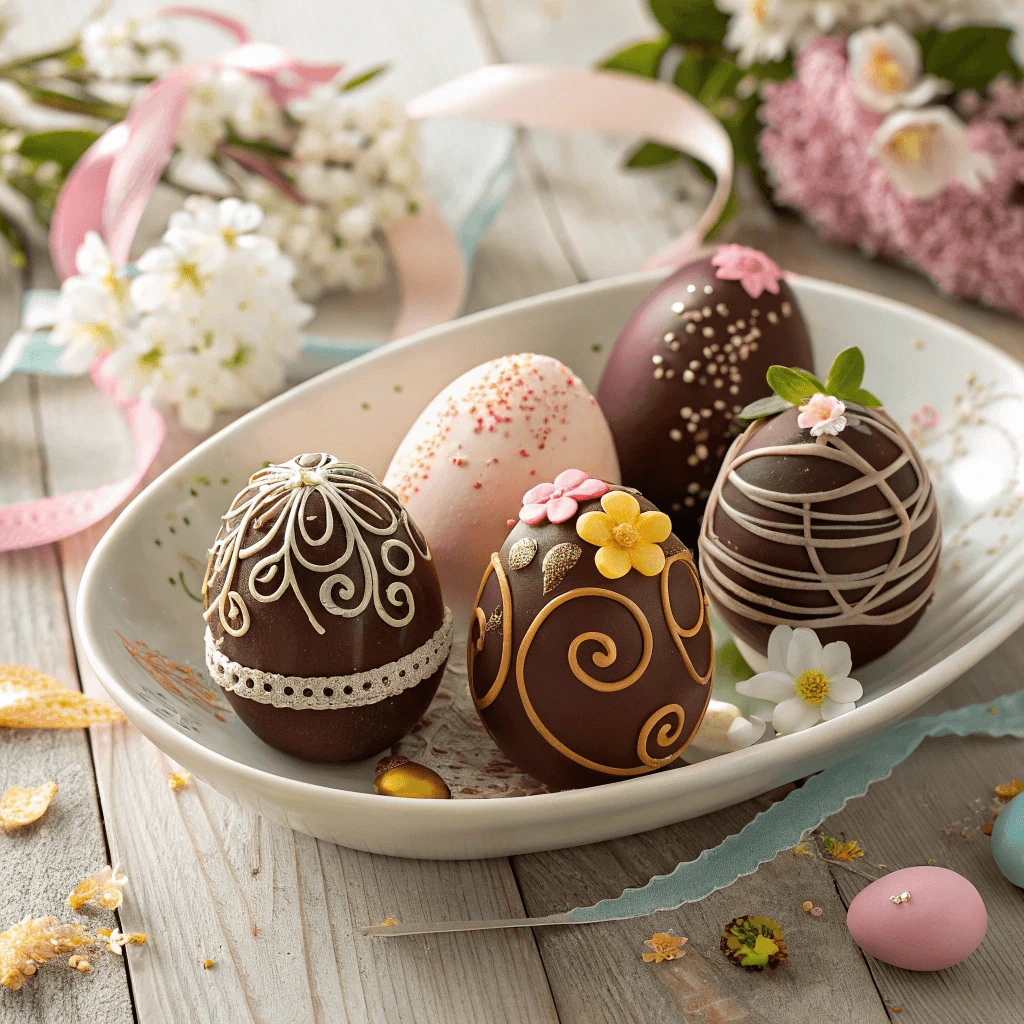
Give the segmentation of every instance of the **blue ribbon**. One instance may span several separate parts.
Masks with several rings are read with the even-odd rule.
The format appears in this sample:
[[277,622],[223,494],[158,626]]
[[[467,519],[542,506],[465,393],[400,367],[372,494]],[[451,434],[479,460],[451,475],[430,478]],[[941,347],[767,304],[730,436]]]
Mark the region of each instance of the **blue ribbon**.
[[922,717],[894,725],[881,732],[861,751],[809,779],[803,786],[756,816],[745,828],[692,861],[680,864],[670,874],[653,877],[644,887],[625,890],[619,897],[570,911],[563,918],[568,923],[590,923],[639,917],[698,901],[738,880],[797,844],[807,832],[843,808],[848,801],[865,794],[871,783],[888,777],[895,767],[911,755],[925,738],[950,735],[1024,738],[1024,690],[998,698],[989,704],[968,706],[930,717]]

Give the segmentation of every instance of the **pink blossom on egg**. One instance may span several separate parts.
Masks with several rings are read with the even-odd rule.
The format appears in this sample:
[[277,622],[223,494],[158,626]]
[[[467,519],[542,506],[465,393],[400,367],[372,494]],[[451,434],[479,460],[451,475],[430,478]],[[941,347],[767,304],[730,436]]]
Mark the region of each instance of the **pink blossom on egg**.
[[800,410],[797,422],[800,429],[809,429],[813,437],[818,437],[824,434],[836,435],[847,426],[844,403],[834,396],[816,393]]
[[775,294],[779,293],[779,280],[784,276],[779,266],[761,251],[734,244],[722,245],[711,260],[716,269],[716,275],[719,279],[738,281],[750,297],[757,298],[765,291]]
[[559,474],[552,483],[543,483],[533,486],[523,497],[523,505],[518,518],[529,525],[538,525],[546,519],[554,524],[565,522],[577,513],[578,501],[599,498],[609,490],[608,484],[578,469],[568,469]]

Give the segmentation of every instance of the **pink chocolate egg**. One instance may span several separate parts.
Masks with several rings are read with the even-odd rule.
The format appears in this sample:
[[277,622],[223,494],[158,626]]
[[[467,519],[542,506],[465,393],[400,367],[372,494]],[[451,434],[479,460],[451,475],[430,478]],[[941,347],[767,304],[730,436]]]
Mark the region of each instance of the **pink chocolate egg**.
[[847,916],[847,927],[858,946],[866,953],[888,964],[908,970],[931,971],[952,967],[972,954],[984,938],[987,926],[987,912],[979,892],[971,882],[954,871],[936,866],[916,866],[895,871],[868,885],[851,902]]

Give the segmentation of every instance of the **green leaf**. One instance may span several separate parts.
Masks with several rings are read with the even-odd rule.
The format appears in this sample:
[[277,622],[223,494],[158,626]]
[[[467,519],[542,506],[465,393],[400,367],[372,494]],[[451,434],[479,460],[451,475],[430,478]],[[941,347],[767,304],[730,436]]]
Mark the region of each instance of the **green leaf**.
[[699,42],[722,43],[728,24],[728,16],[718,8],[714,0],[649,0],[650,12],[675,41],[685,43]]
[[641,145],[632,153],[626,161],[625,166],[632,169],[643,168],[650,168],[665,165],[676,161],[683,156],[679,151],[659,143],[648,142]]
[[724,228],[729,221],[736,215],[739,209],[739,200],[737,190],[732,187],[721,212],[715,222],[709,230],[706,237],[705,241],[709,241],[715,239]]
[[22,156],[41,162],[51,160],[59,164],[65,175],[99,136],[96,132],[85,130],[60,130],[26,135],[17,149]]
[[637,43],[609,57],[599,65],[602,69],[616,70],[648,78],[657,78],[661,62],[672,41],[667,36],[662,39]]
[[766,375],[768,383],[776,395],[792,405],[801,405],[816,392],[823,390],[811,375],[795,368],[789,368],[778,365],[773,365],[768,370]]
[[737,414],[739,419],[746,421],[751,421],[762,418],[775,415],[793,407],[795,403],[787,400],[776,394],[758,400],[748,405]]
[[924,71],[950,82],[955,92],[969,88],[983,92],[990,82],[1000,74],[1008,74],[1018,81],[1022,76],[1022,70],[1012,56],[1009,47],[1014,33],[1009,29],[990,26],[968,25],[945,32],[932,28],[917,33],[917,39],[922,49]]
[[677,66],[673,80],[676,86],[694,97],[698,98],[708,78],[720,62],[717,57],[699,52],[692,52],[684,55]]
[[726,676],[732,681],[736,682],[750,679],[755,674],[741,654],[734,640],[729,639],[716,653],[716,679]]
[[883,403],[869,391],[859,388],[848,396],[848,401],[870,408],[876,408],[881,407]]
[[842,399],[853,400],[852,395],[859,390],[865,371],[864,357],[860,349],[855,346],[841,351],[835,358],[829,370],[824,393]]
[[346,81],[342,87],[342,91],[349,91],[369,82],[388,70],[388,64],[379,64],[361,73]]

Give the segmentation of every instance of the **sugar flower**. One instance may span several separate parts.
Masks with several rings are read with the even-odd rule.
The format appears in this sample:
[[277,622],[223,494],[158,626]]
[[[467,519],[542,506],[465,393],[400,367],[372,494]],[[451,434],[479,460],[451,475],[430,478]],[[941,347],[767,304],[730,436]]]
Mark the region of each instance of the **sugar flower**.
[[651,951],[642,953],[642,960],[647,963],[659,963],[680,958],[686,954],[682,947],[688,941],[686,937],[675,936],[668,933],[654,933],[650,939],[644,941],[644,945]]
[[864,691],[861,684],[849,676],[852,666],[849,644],[834,641],[823,648],[813,630],[780,625],[775,627],[769,639],[768,650],[769,670],[735,685],[740,694],[777,703],[771,723],[778,734],[788,734],[804,730],[823,720],[827,721],[853,710]]
[[540,483],[525,493],[519,516],[521,521],[530,525],[537,525],[547,519],[554,524],[565,522],[577,513],[578,501],[599,498],[609,490],[607,483],[577,469],[569,469],[558,474],[553,483]]
[[913,36],[898,24],[890,22],[880,27],[868,27],[852,34],[848,39],[849,72],[853,90],[859,101],[872,110],[887,113],[901,107],[919,107],[951,89],[949,84],[931,75],[922,75],[922,56],[920,48]]
[[813,437],[818,437],[824,434],[837,435],[848,425],[845,414],[846,408],[844,403],[834,396],[815,393],[800,409],[797,422],[800,429],[809,429]]
[[744,717],[739,708],[728,702],[711,699],[698,729],[691,742],[691,746],[696,750],[712,754],[720,754],[739,750],[752,745],[759,741],[767,728],[765,722],[757,717]]
[[952,110],[944,106],[900,111],[890,115],[878,129],[869,145],[869,154],[882,166],[893,185],[900,191],[918,200],[926,200],[938,195],[957,179],[971,192],[979,191],[983,181],[992,178],[995,172],[992,158],[986,153],[972,151],[968,141],[966,125]]
[[734,244],[720,246],[711,262],[716,268],[716,277],[722,280],[739,281],[744,289],[751,298],[758,298],[765,290],[775,295],[780,292],[779,282],[782,277],[781,268],[765,254],[757,250]]
[[579,517],[576,524],[577,533],[585,541],[599,547],[594,564],[605,578],[617,579],[626,575],[632,567],[645,576],[657,576],[665,565],[665,555],[659,544],[667,539],[671,531],[671,520],[666,514],[655,510],[642,512],[637,498],[622,489],[605,493],[601,499],[602,511],[590,511]]

